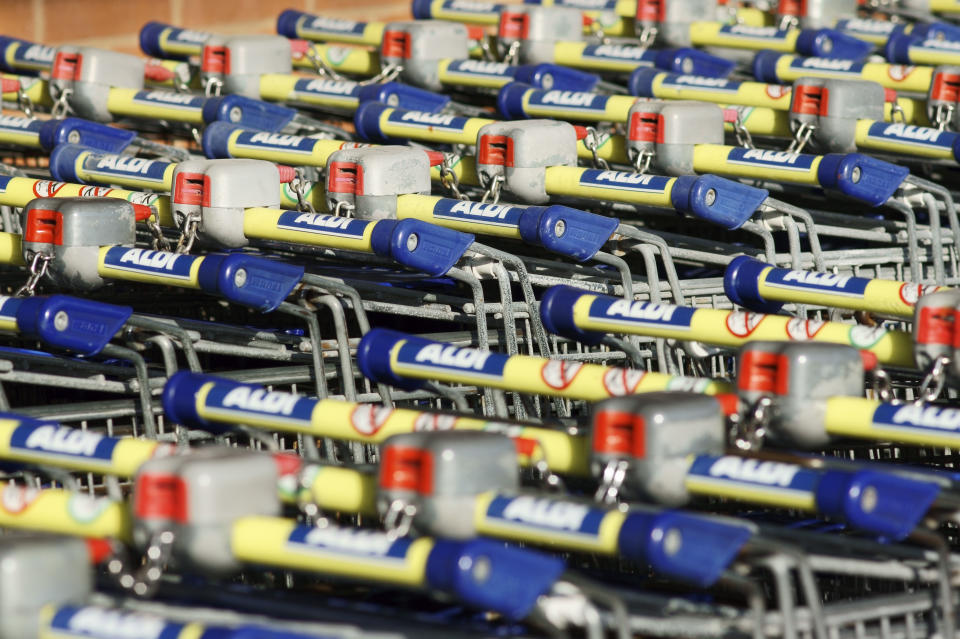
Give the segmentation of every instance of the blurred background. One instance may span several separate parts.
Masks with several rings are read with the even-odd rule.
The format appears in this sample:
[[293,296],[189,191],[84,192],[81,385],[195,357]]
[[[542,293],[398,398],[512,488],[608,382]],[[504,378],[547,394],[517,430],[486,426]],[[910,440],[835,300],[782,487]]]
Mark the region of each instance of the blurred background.
[[143,24],[152,20],[223,34],[244,33],[275,33],[276,16],[284,9],[295,9],[356,20],[410,19],[410,2],[405,0],[60,0],[0,0],[0,22],[3,34],[50,45],[67,43],[99,47],[142,55],[136,40]]

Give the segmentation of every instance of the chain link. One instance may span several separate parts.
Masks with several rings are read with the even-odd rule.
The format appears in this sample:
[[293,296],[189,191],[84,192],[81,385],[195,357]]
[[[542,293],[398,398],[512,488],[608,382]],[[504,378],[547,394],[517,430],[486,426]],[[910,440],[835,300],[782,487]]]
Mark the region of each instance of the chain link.
[[143,565],[132,571],[120,557],[115,556],[107,562],[107,571],[116,578],[118,583],[122,588],[142,597],[151,595],[155,593],[171,556],[175,537],[173,531],[165,530],[154,534],[144,555]]
[[955,104],[951,103],[946,104],[939,104],[934,107],[933,121],[932,124],[938,131],[945,131],[952,119],[955,108]]
[[161,251],[170,251],[171,247],[169,240],[163,235],[162,229],[156,219],[152,217],[146,224],[153,237],[153,249]]
[[360,82],[357,84],[365,86],[373,84],[390,82],[396,79],[403,70],[404,66],[396,64],[388,64],[387,66],[383,67],[377,75]]
[[738,449],[746,451],[755,451],[761,448],[765,439],[770,416],[769,411],[773,401],[768,397],[761,397],[751,408],[749,414],[731,424],[730,439]]
[[355,210],[355,206],[347,201],[338,201],[333,212],[334,216],[352,217]]
[[208,97],[216,97],[221,95],[223,84],[223,80],[218,77],[209,77],[204,82],[204,94]]
[[28,119],[35,119],[35,115],[33,102],[24,90],[22,86],[18,86],[17,95],[17,103],[18,107]]
[[290,183],[290,187],[297,199],[297,210],[303,212],[316,213],[315,209],[311,202],[307,199],[307,183],[302,167],[295,168],[295,175],[294,180]]
[[453,168],[459,161],[459,157],[453,154],[444,154],[444,158],[439,168],[441,184],[454,195],[455,198],[466,201],[468,197],[459,191],[459,180]]
[[736,109],[737,116],[733,124],[734,132],[738,143],[741,147],[749,149],[754,149],[756,148],[752,139],[752,136],[749,131],[745,126],[743,120],[743,111],[740,109]]
[[179,254],[185,254],[189,253],[196,239],[197,232],[200,222],[199,216],[195,214],[188,214],[182,222],[181,234],[176,247],[175,252]]
[[503,57],[502,61],[508,64],[513,65],[517,65],[517,58],[519,54],[520,41],[513,41],[509,46],[507,51]]
[[406,536],[410,533],[417,510],[416,506],[402,500],[398,499],[391,502],[384,516],[384,527],[390,537],[394,539]]
[[655,154],[652,150],[644,149],[634,158],[633,165],[636,172],[640,174],[645,174],[649,169]]
[[587,136],[584,139],[584,146],[591,152],[594,167],[609,171],[609,165],[605,159],[599,157],[598,150],[601,144],[600,135],[599,131],[593,127],[586,127]]
[[817,128],[815,124],[807,123],[803,123],[798,127],[793,140],[786,150],[789,153],[800,153],[806,145]]
[[920,385],[915,403],[933,402],[939,397],[946,383],[947,372],[946,368],[950,363],[950,358],[943,357],[938,357]]
[[607,462],[602,471],[601,482],[595,494],[595,500],[604,504],[612,504],[616,503],[625,480],[629,464],[628,460],[618,459],[612,459]]
[[485,186],[485,190],[481,199],[480,203],[483,204],[489,203],[494,204],[498,204],[502,188],[505,179],[504,175],[496,175],[491,181],[489,185]]
[[311,44],[306,53],[306,56],[313,66],[314,69],[318,75],[328,77],[336,81],[341,81],[345,79],[331,67],[323,59],[316,51]]
[[29,269],[29,276],[25,283],[15,293],[15,297],[30,297],[35,294],[35,290],[41,279],[47,272],[49,263],[54,257],[51,255],[47,255],[38,252],[33,255]]
[[60,118],[65,117],[71,113],[72,109],[69,103],[69,100],[73,93],[73,89],[67,88],[62,90],[58,96],[57,96],[51,109],[51,116],[54,118]]

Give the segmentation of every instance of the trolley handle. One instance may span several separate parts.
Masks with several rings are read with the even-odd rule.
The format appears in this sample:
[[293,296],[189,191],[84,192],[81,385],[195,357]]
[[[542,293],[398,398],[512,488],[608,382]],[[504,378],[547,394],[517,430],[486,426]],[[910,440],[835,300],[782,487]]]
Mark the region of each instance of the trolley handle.
[[818,168],[818,180],[823,188],[838,190],[848,196],[873,206],[880,206],[890,199],[909,174],[908,168],[857,153],[831,154],[824,155]]
[[681,176],[676,179],[671,190],[671,202],[677,211],[692,215],[731,230],[739,229],[764,202],[769,197],[769,191],[744,184],[714,175],[697,176]]
[[232,302],[258,310],[265,313],[275,310],[290,294],[300,282],[304,274],[304,267],[266,258],[234,253],[234,254],[206,256],[199,270],[199,282],[203,290],[220,295]]
[[298,113],[295,109],[241,95],[234,94],[223,96],[208,98],[203,107],[202,115],[205,123],[222,122],[242,127],[274,132],[280,131],[294,120]]
[[0,321],[13,319],[20,334],[40,340],[46,345],[78,353],[87,356],[98,354],[121,328],[133,313],[132,307],[120,306],[62,295],[53,295],[48,297],[14,298],[5,298],[0,301]]
[[736,67],[736,62],[690,47],[664,49],[657,52],[655,62],[656,68],[673,72],[703,77],[722,78],[728,77]]
[[[211,33],[195,31],[156,21],[149,21],[140,29],[139,40],[140,48],[146,55],[158,58],[186,60],[192,55],[200,55],[204,44],[212,35]],[[188,53],[175,51],[163,45],[172,41],[177,43],[181,49],[189,48],[194,49]]]
[[62,119],[53,119],[45,122],[39,132],[39,141],[44,150],[50,152],[60,145],[70,143],[96,150],[113,153],[120,153],[130,145],[137,137],[137,131],[122,129],[76,117],[69,117]]
[[549,63],[522,65],[515,67],[514,80],[518,82],[531,85],[538,88],[582,92],[590,92],[595,90],[600,81],[599,76],[584,71]]
[[371,246],[376,254],[393,259],[405,266],[435,276],[444,275],[459,261],[474,242],[474,235],[445,228],[415,219],[403,220],[380,220],[376,222],[371,235]]
[[589,292],[566,285],[558,285],[547,289],[542,298],[540,308],[540,312],[544,327],[549,333],[580,342],[586,345],[594,346],[600,344],[604,337],[603,333],[584,330],[577,326],[574,313],[574,307],[583,296],[591,294]]
[[359,95],[359,103],[380,102],[393,105],[405,109],[433,113],[441,111],[451,104],[451,98],[448,96],[398,82],[393,81],[385,83],[365,85],[360,88]]

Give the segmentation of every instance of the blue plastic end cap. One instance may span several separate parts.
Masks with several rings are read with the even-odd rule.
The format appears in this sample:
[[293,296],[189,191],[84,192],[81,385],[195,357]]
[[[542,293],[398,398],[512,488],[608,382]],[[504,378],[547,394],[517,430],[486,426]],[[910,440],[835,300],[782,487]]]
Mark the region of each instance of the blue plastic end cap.
[[61,144],[55,146],[49,157],[49,169],[52,176],[59,181],[86,184],[76,173],[76,161],[81,154],[89,151],[89,149],[80,145],[70,144]]
[[882,205],[894,194],[909,174],[909,168],[858,153],[828,154],[823,157],[818,168],[818,180],[824,189],[835,189],[848,196],[875,207]]
[[899,541],[908,536],[923,520],[941,490],[937,484],[870,470],[856,471],[827,471],[816,488],[816,502],[821,513],[887,539]]
[[360,86],[357,95],[359,103],[372,102],[379,102],[399,108],[434,113],[439,112],[450,104],[451,97],[427,90],[398,82],[393,81],[384,83],[365,85]]
[[[444,275],[461,259],[466,251],[475,241],[475,235],[442,227],[415,219],[405,219],[395,223],[392,228],[389,243],[389,256],[406,267],[435,276]],[[382,240],[378,240],[378,244],[373,247],[382,246]],[[377,222],[378,227],[383,223]]]
[[[49,297],[29,298],[22,302],[16,313],[18,327],[24,334],[38,338],[46,345],[88,356],[98,354],[121,328],[133,313],[132,307],[120,306],[63,295],[54,295]],[[66,324],[61,318],[66,315]]]
[[783,54],[779,52],[770,50],[762,50],[755,55],[751,66],[753,75],[758,82],[773,83],[781,83],[780,79],[777,73],[777,65]]
[[170,54],[164,51],[160,46],[160,38],[164,30],[169,29],[171,25],[156,21],[150,21],[143,25],[139,33],[139,41],[140,47],[143,53],[149,56],[159,58],[170,58]]
[[665,49],[658,52],[655,63],[656,67],[670,72],[704,77],[727,78],[737,65],[734,61],[725,59],[691,47],[683,47],[674,49]]
[[549,250],[582,262],[593,258],[617,229],[620,223],[618,219],[604,216],[561,205],[553,205],[546,208],[539,217],[537,234],[540,244]]
[[266,313],[275,310],[290,294],[302,279],[305,271],[304,267],[287,263],[277,260],[240,253],[231,253],[225,257],[219,267],[218,278],[218,290],[231,301]]
[[692,215],[731,230],[739,229],[759,208],[769,195],[769,191],[713,175],[696,176],[680,176],[675,182],[671,192],[671,202],[678,211]]
[[221,121],[227,121],[229,112],[228,99],[234,96],[211,96],[205,100],[202,110],[202,117],[205,124]]
[[656,77],[664,72],[658,69],[645,67],[639,67],[631,73],[628,83],[628,90],[631,95],[639,97],[653,97],[653,83]]
[[[535,551],[507,546],[502,542],[480,538],[467,541],[438,540],[431,552],[426,565],[426,578],[430,586],[453,593],[466,603],[478,609],[495,611],[512,621],[518,621],[528,616],[535,607],[540,596],[548,592],[566,570],[563,560]],[[477,579],[474,567],[483,564],[487,572],[484,579]]]
[[514,77],[516,81],[546,90],[559,90],[583,92],[593,92],[601,79],[598,75],[584,71],[550,63],[538,63],[540,64],[522,65],[515,67]]
[[724,290],[728,298],[739,306],[757,312],[771,314],[779,312],[783,305],[782,303],[766,300],[760,295],[758,286],[760,274],[770,265],[744,254],[733,259],[726,268],[723,281]]
[[[936,21],[926,24],[915,24],[911,34],[922,39],[940,39],[953,42],[960,42],[960,26],[941,21]],[[904,28],[900,26],[901,31]]]
[[226,122],[215,121],[207,125],[204,130],[202,137],[202,145],[205,154],[208,159],[216,159],[229,158],[233,157],[230,152],[229,147],[230,134],[242,127]]
[[414,20],[433,19],[432,8],[433,0],[413,0],[411,7],[411,10]]
[[806,56],[850,60],[862,60],[872,51],[873,45],[863,40],[834,29],[825,28],[816,30],[803,29],[797,38],[796,49],[799,54]]
[[18,44],[21,46],[29,46],[34,43],[22,39],[13,37],[0,35],[0,70],[10,72],[21,74],[25,71],[12,68],[7,65],[5,54],[7,48],[13,44]]
[[890,63],[899,64],[910,64],[909,47],[919,40],[913,35],[900,32],[892,34],[889,36],[883,50],[884,56]]
[[[646,563],[660,574],[703,588],[712,586],[730,566],[754,532],[750,526],[677,511],[667,510],[659,513],[634,512],[629,514],[620,531],[618,541],[622,553],[632,559]],[[677,541],[681,545],[678,553],[676,546]]]
[[359,105],[354,115],[354,124],[357,133],[364,141],[382,143],[388,143],[393,140],[382,133],[379,122],[380,118],[384,111],[391,108],[390,106],[379,102],[364,102]]
[[162,406],[167,417],[176,423],[192,427],[209,424],[197,411],[196,395],[204,384],[211,382],[218,382],[231,381],[220,378],[188,371],[178,371],[169,377],[163,388],[161,399]]
[[278,34],[293,39],[299,38],[297,31],[297,26],[301,17],[310,15],[300,11],[289,9],[280,13],[277,19],[276,29]]
[[578,341],[586,345],[597,345],[603,341],[604,333],[588,332],[582,330],[575,325],[573,315],[574,305],[587,291],[564,285],[558,285],[550,288],[543,294],[540,305],[540,315],[545,328],[550,333]]
[[422,341],[425,345],[432,342],[393,330],[380,328],[373,328],[362,337],[357,348],[357,363],[362,373],[369,379],[377,383],[384,383],[394,387],[406,390],[415,390],[423,386],[425,381],[400,377],[394,374],[390,365],[391,354],[395,346],[402,341]]
[[498,111],[506,118],[510,120],[517,120],[524,119],[528,117],[524,111],[523,104],[523,99],[527,92],[536,89],[531,85],[518,82],[512,82],[503,86],[498,92],[496,102]]

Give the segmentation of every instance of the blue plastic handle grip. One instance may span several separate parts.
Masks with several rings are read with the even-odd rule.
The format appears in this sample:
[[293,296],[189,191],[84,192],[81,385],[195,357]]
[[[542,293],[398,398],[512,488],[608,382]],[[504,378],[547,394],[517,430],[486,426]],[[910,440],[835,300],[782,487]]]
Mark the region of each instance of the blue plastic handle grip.
[[273,311],[286,299],[303,277],[304,268],[271,259],[238,253],[225,255],[209,255],[204,258],[199,269],[198,280],[202,290],[220,295],[232,302],[264,312]]
[[73,117],[69,117],[59,120],[49,120],[45,122],[39,133],[39,141],[44,150],[51,151],[58,145],[67,143],[76,144],[97,150],[115,153],[122,152],[137,136],[136,131],[122,129],[104,124]]
[[675,181],[671,191],[671,200],[676,210],[708,221],[730,230],[738,229],[745,223],[769,196],[769,191],[717,176],[711,175],[696,176],[681,176]]
[[837,30],[824,28],[815,30],[809,29],[802,29],[796,41],[796,51],[801,55],[807,56],[860,61],[867,57],[873,49],[873,45],[865,41]]
[[655,59],[655,67],[659,69],[687,75],[693,75],[705,77],[724,78],[728,77],[736,67],[736,62],[689,47],[659,50]]
[[548,332],[589,345],[598,345],[602,340],[605,334],[599,332],[585,331],[577,327],[574,321],[573,312],[574,305],[582,296],[591,293],[576,288],[564,285],[558,285],[549,288],[543,295],[540,306],[540,314],[544,327]]
[[582,92],[593,92],[600,80],[598,75],[550,63],[541,63],[533,65],[523,65],[516,67],[514,77],[516,81],[546,90],[562,90]]
[[708,517],[671,510],[657,512],[634,511],[628,514],[619,533],[618,544],[622,555],[639,562],[647,563],[660,574],[703,588],[711,586],[721,577],[738,555],[746,542],[753,536],[753,530],[749,525],[716,520]]
[[7,61],[7,50],[13,45],[18,45],[21,47],[27,47],[34,46],[35,43],[18,38],[0,35],[0,71],[13,72],[13,73],[24,74],[24,69],[9,65]]
[[18,326],[22,334],[38,339],[46,345],[88,356],[98,354],[123,326],[133,312],[132,307],[120,306],[62,295],[55,295],[46,297],[23,298],[15,312]]
[[361,102],[354,115],[354,123],[356,131],[360,138],[369,142],[388,143],[394,140],[382,133],[379,122],[379,118],[384,111],[393,107],[377,102]]
[[909,174],[908,168],[858,153],[848,154],[828,154],[824,156],[818,168],[818,180],[823,188],[838,190],[848,196],[873,206],[879,206],[885,203],[897,190]]
[[443,275],[459,261],[475,239],[474,235],[438,226],[420,220],[407,219],[399,221],[385,220],[376,221],[371,237],[371,242],[374,252],[381,256],[388,257],[407,267],[435,276]]
[[146,55],[159,58],[185,60],[190,57],[162,47],[161,36],[163,32],[169,30],[167,40],[176,40],[180,35],[189,31],[190,36],[189,43],[200,45],[213,34],[184,29],[165,23],[154,21],[150,21],[143,26],[139,34],[139,40],[140,48]]
[[280,131],[290,123],[297,114],[297,110],[240,95],[228,95],[220,97],[209,98],[204,104],[202,115],[205,123],[224,122],[239,126],[274,132]]
[[[547,593],[565,571],[565,563],[560,559],[530,550],[511,547],[488,539],[479,538],[467,541],[438,540],[427,558],[426,573],[427,582],[431,587],[455,594],[466,603],[483,610],[494,610],[510,620],[517,621],[527,617],[536,605],[538,597]],[[473,569],[480,564],[485,566],[485,579],[477,579]]]
[[424,385],[425,381],[397,376],[392,369],[390,359],[390,353],[397,344],[403,341],[427,346],[436,342],[389,329],[373,328],[362,337],[357,349],[357,361],[359,369],[369,379],[377,383],[384,383],[394,387],[406,390],[415,390]]
[[202,147],[207,158],[212,159],[232,158],[229,148],[229,140],[230,136],[234,131],[245,128],[225,121],[215,121],[208,124],[205,128],[202,137]]
[[819,512],[885,538],[899,541],[905,538],[919,525],[940,492],[939,487],[933,483],[870,470],[856,471],[826,471],[816,490],[816,500]]
[[603,246],[618,227],[619,220],[560,205],[553,205],[548,207],[529,207],[521,215],[518,226],[522,238],[527,242],[545,247],[549,250],[572,258],[582,262],[592,258]]
[[165,415],[174,422],[188,427],[200,429],[213,433],[226,433],[236,429],[232,426],[218,422],[212,422],[199,415],[197,408],[196,395],[206,383],[215,382],[220,393],[227,394],[243,387],[249,391],[246,396],[250,396],[256,392],[264,392],[263,387],[252,384],[243,384],[229,379],[187,371],[178,371],[169,377],[163,389],[161,400]]
[[386,83],[365,85],[360,88],[359,95],[359,102],[379,102],[392,105],[398,108],[434,113],[441,111],[451,103],[451,97],[397,82],[388,82]]

